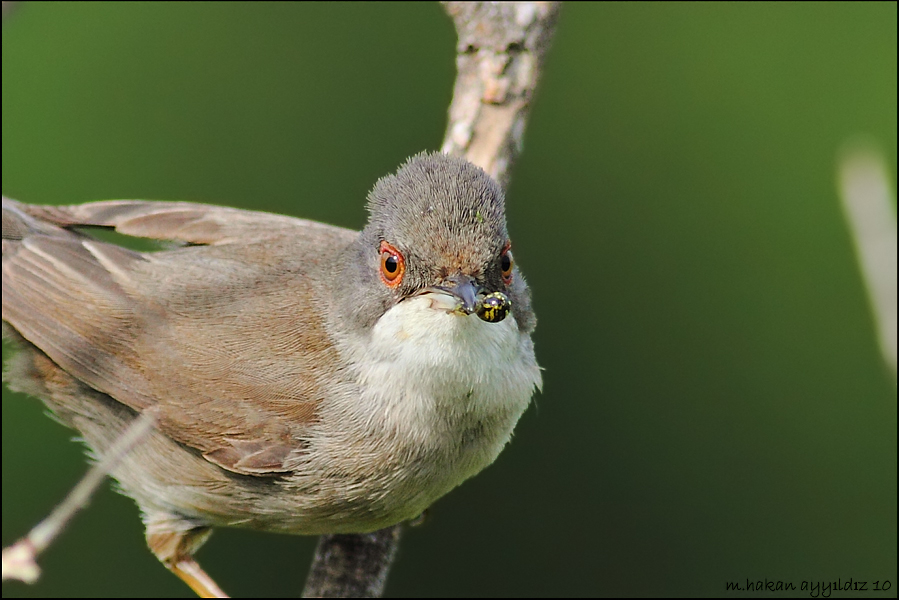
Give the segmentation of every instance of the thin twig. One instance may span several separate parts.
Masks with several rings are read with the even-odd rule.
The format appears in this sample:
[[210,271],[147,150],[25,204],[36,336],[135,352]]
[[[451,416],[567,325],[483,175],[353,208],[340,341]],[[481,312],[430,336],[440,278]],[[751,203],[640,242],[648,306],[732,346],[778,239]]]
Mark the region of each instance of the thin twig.
[[[453,20],[458,34],[457,55],[457,76],[446,135],[441,149],[444,153],[461,156],[484,169],[504,187],[508,185],[510,167],[521,151],[526,120],[546,52],[553,35],[560,2],[445,2],[444,7]],[[402,524],[370,534],[362,535],[324,535],[319,541],[303,597],[381,597],[389,570],[397,551]]]
[[89,503],[90,499],[107,475],[111,473],[137,444],[146,438],[155,425],[155,414],[151,409],[143,413],[134,420],[98,462],[94,464],[60,504],[25,536],[12,545],[2,550],[2,580],[17,579],[27,583],[33,583],[39,578],[40,570],[36,563],[37,558],[65,528],[74,516]]

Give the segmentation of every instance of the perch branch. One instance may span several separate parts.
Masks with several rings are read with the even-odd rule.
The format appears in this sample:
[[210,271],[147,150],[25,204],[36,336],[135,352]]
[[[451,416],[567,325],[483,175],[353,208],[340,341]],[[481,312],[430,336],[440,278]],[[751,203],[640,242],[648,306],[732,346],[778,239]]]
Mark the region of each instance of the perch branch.
[[[458,36],[456,64],[457,72],[446,135],[441,149],[444,153],[461,156],[484,169],[504,187],[508,186],[510,166],[521,151],[526,119],[540,72],[554,30],[560,2],[445,2],[444,7],[454,22]],[[397,552],[402,524],[370,534],[362,535],[323,535],[318,543],[303,597],[380,597],[392,562]]]
[[303,596],[308,598],[313,597],[355,597],[378,598],[382,596],[388,572],[398,548],[402,525],[397,525],[368,534],[358,535],[325,535],[320,538]]
[[457,74],[446,135],[441,150],[448,154],[463,156],[486,171],[504,187],[508,187],[510,166],[521,152],[526,120],[542,67],[555,27],[560,7],[560,2],[453,2],[444,2],[445,9],[454,21],[458,35],[456,64]]

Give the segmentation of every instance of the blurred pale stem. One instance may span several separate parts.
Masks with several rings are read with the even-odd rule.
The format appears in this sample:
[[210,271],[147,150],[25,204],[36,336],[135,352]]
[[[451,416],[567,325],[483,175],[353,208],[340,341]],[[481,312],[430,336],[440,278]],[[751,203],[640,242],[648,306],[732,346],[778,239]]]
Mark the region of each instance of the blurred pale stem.
[[870,301],[882,353],[885,361],[891,370],[895,381],[897,370],[897,229],[894,194],[891,190],[885,161],[879,153],[870,149],[857,149],[845,153],[839,164],[839,182],[843,208],[855,243],[858,260]]

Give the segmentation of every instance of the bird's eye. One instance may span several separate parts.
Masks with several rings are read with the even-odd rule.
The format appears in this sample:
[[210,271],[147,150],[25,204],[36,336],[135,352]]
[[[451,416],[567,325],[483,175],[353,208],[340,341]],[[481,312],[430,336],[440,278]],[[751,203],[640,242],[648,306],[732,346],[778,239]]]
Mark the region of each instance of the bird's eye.
[[390,287],[394,287],[400,284],[405,270],[405,260],[402,254],[393,246],[385,241],[382,241],[380,245],[380,275],[383,282]]
[[507,285],[510,285],[512,281],[512,271],[514,262],[510,250],[512,244],[508,241],[500,256],[500,265],[502,273],[503,282]]

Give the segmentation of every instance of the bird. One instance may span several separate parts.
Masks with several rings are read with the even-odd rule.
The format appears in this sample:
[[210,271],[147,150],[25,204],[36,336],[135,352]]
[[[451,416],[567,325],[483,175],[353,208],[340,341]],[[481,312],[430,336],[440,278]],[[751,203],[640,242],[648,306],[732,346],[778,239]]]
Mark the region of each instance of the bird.
[[[148,546],[160,561],[202,597],[225,595],[193,556],[216,527],[234,527],[306,535],[370,532],[415,518],[439,498],[492,463],[510,439],[514,427],[542,383],[531,336],[536,323],[528,286],[512,256],[503,190],[486,172],[460,157],[422,151],[376,182],[367,199],[369,220],[361,232],[292,217],[195,203],[118,200],[63,206],[39,206],[3,199],[2,334],[17,347],[3,374],[9,388],[40,398],[59,421],[77,431],[94,459],[102,458],[136,417],[152,410],[156,427],[111,473],[121,492],[132,498],[140,509]],[[97,228],[162,242],[153,251],[139,252],[91,236]]]

